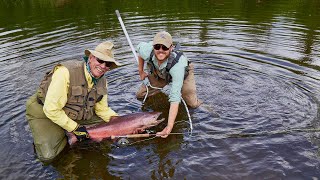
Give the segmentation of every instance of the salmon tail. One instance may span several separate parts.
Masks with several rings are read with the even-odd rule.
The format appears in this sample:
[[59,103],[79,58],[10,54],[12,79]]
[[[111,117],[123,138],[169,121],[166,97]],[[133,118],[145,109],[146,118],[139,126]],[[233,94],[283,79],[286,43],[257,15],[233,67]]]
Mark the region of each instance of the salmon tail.
[[66,133],[68,140],[68,144],[71,145],[72,145],[77,142],[77,138],[76,137],[73,133],[68,132]]

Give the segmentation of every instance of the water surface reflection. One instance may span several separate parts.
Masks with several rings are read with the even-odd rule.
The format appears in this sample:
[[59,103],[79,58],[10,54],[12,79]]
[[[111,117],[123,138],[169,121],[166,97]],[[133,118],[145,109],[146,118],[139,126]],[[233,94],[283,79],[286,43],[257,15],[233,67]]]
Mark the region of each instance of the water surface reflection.
[[[163,1],[109,1],[93,0],[89,1],[61,0],[28,0],[24,1],[0,1],[0,82],[1,93],[0,98],[1,154],[0,177],[4,179],[60,179],[161,179],[166,178],[183,179],[257,179],[309,179],[319,177],[319,132],[270,133],[265,135],[248,137],[228,137],[227,134],[274,132],[294,128],[314,129],[319,127],[319,116],[320,12],[320,1],[307,0],[275,1],[255,0]],[[205,105],[198,109],[190,111],[194,129],[192,137],[188,133],[189,127],[187,114],[181,105],[174,131],[185,135],[172,135],[165,139],[156,138],[131,140],[132,146],[118,147],[110,140],[99,144],[91,143],[68,148],[60,159],[49,165],[44,165],[37,160],[33,151],[31,134],[25,118],[25,103],[27,98],[34,93],[42,77],[54,64],[72,58],[81,58],[85,49],[90,48],[107,39],[114,41],[116,48],[116,57],[124,66],[106,74],[109,85],[109,105],[121,115],[139,111],[162,111],[164,118],[168,113],[167,90],[155,98],[150,98],[143,107],[141,102],[135,98],[135,92],[140,84],[135,61],[115,14],[116,8],[120,11],[134,46],[141,41],[151,40],[154,34],[160,30],[167,30],[173,35],[174,41],[182,43],[182,49],[196,66],[195,73],[199,97],[205,101]],[[166,124],[162,124],[153,131],[161,130]]]

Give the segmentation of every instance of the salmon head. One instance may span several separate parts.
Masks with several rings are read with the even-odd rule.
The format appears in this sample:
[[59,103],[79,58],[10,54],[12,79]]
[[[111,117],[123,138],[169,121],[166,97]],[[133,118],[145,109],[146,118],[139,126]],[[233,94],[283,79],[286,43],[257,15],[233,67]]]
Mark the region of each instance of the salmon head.
[[144,126],[144,128],[147,128],[155,126],[164,121],[165,119],[163,118],[159,120],[158,119],[161,114],[161,112],[150,112],[146,113],[143,113],[142,120],[141,118],[142,123]]

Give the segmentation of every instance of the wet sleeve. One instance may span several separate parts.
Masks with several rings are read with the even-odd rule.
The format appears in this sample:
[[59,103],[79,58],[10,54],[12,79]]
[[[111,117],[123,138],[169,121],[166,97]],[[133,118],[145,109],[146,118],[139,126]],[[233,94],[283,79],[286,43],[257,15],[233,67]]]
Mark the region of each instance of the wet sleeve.
[[44,107],[43,105],[43,110],[46,116],[55,123],[57,124],[69,132],[73,131],[77,126],[77,123],[68,117],[65,112],[62,108],[66,105],[69,85],[69,73],[68,69],[63,66],[57,66],[52,77],[52,80],[49,86],[45,100]]
[[108,105],[107,100],[107,95],[104,95],[102,99],[99,102],[95,104],[95,113],[106,122],[108,122],[112,116],[118,116],[118,114],[111,109]]
[[180,103],[181,101],[181,90],[183,85],[185,70],[186,65],[187,67],[187,59],[185,56],[181,56],[178,63],[173,66],[170,70],[169,72],[172,77],[172,84],[169,96],[169,102],[173,103]]
[[138,44],[137,48],[136,48],[138,53],[141,58],[145,60],[149,58],[152,50],[153,50],[152,41],[151,41],[147,43],[146,42],[142,42]]

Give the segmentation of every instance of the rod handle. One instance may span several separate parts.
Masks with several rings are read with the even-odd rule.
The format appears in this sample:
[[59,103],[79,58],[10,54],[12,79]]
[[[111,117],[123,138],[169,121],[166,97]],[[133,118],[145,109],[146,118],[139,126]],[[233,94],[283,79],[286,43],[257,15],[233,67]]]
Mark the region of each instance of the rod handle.
[[130,135],[118,136],[111,136],[111,139],[115,139],[120,137],[131,138],[137,138],[150,137],[150,134],[128,134]]

